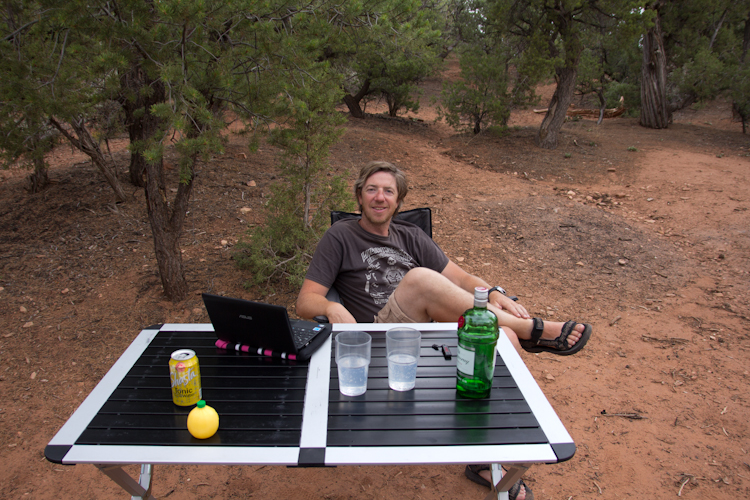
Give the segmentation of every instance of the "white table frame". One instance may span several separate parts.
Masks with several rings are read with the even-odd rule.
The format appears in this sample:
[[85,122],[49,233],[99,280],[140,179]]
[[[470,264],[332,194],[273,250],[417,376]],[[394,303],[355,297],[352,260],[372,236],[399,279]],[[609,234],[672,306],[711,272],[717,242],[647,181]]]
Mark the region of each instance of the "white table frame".
[[[332,338],[337,332],[356,329],[371,332],[384,332],[395,324],[333,324],[333,334],[310,359],[299,448],[295,447],[148,446],[74,445],[77,439],[160,330],[171,331],[214,332],[211,324],[166,324],[157,329],[144,329],[48,444],[70,447],[61,462],[65,464],[93,464],[136,499],[153,499],[151,492],[153,464],[298,465],[299,451],[304,448],[324,448],[326,466],[353,465],[400,465],[425,464],[490,463],[495,489],[487,496],[507,500],[507,491],[532,464],[559,462],[551,444],[574,444],[572,439],[521,358],[503,333],[498,342],[499,353],[522,393],[550,444],[468,446],[450,446],[450,453],[436,453],[436,447],[327,447],[328,398],[330,378]],[[421,330],[436,332],[457,330],[457,323],[426,323],[408,325]],[[121,468],[129,464],[141,464],[139,481],[135,480]],[[501,465],[505,466],[508,472],[503,475]]]

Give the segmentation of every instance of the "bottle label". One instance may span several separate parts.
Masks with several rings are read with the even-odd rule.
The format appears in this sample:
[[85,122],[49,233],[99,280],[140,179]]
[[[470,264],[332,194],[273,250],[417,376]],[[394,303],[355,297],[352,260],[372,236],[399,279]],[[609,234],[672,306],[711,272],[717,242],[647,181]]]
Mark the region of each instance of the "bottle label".
[[474,372],[475,352],[470,350],[465,349],[459,346],[457,351],[457,370],[466,375],[472,377],[474,376]]

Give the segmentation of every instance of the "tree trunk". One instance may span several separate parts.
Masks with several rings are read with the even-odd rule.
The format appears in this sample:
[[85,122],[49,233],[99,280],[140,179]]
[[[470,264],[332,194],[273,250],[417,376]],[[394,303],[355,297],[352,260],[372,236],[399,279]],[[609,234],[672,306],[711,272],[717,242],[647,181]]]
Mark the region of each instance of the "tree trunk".
[[[132,149],[129,170],[130,183],[140,187],[145,187],[146,183],[144,176],[146,167],[146,161],[142,153],[146,142],[154,136],[160,127],[160,120],[151,113],[151,106],[165,101],[165,91],[163,83],[158,80],[152,80],[140,66],[135,65],[121,76],[121,85],[126,95],[121,96],[120,100],[125,116],[125,124],[127,128]],[[149,92],[144,92],[147,88]]]
[[369,93],[370,81],[368,78],[356,95],[345,94],[343,99],[353,117],[362,119],[366,116],[361,108],[360,103],[364,97]]
[[162,162],[156,163],[146,163],[145,190],[148,217],[151,225],[155,251],[160,277],[165,294],[172,301],[180,301],[186,298],[188,293],[188,288],[181,256],[179,241],[181,236],[194,178],[194,166],[191,166],[189,178],[184,182],[180,182],[171,210],[168,200]]
[[[564,60],[562,64],[555,68],[557,83],[556,89],[535,140],[537,146],[547,149],[554,149],[558,146],[559,133],[565,121],[568,109],[572,100],[576,84],[577,70],[583,47],[579,34],[576,29],[573,11],[567,10],[568,4],[564,2],[554,2],[554,7],[548,7],[555,20],[564,47]],[[550,41],[550,53],[555,54],[559,50],[554,46],[554,42]]]
[[135,185],[144,187],[148,218],[150,223],[158,269],[163,289],[167,298],[173,301],[180,301],[186,298],[189,291],[181,255],[180,240],[194,179],[194,157],[188,181],[180,183],[172,207],[168,201],[163,158],[151,163],[147,162],[143,154],[149,142],[154,139],[161,126],[161,120],[151,113],[151,106],[166,101],[166,92],[162,82],[151,78],[139,64],[134,64],[129,71],[122,75],[121,84],[123,91],[120,101],[124,111],[132,150],[129,171],[130,181]]
[[28,189],[31,193],[40,193],[49,183],[48,168],[43,155],[47,152],[52,150],[54,146],[54,128],[45,134],[35,134],[31,137],[29,150],[32,157],[32,163],[34,167],[34,172],[27,177]]
[[537,146],[547,149],[554,149],[558,146],[559,132],[565,120],[568,108],[572,100],[576,82],[577,70],[577,66],[568,66],[556,69],[557,79],[557,86],[549,105],[547,112],[536,137],[536,142]]
[[666,67],[666,57],[663,37],[660,27],[659,15],[656,15],[654,27],[648,30],[643,40],[642,79],[641,86],[641,109],[640,124],[645,127],[657,129],[667,128],[671,117],[668,104],[666,89],[667,84]]
[[31,193],[40,193],[49,183],[48,170],[43,158],[34,158],[33,162],[35,169],[33,173],[28,176],[28,188]]
[[70,121],[70,126],[76,134],[75,137],[52,116],[49,119],[51,125],[55,127],[75,147],[91,158],[92,162],[103,175],[114,191],[117,202],[124,202],[127,197],[117,176],[115,165],[110,166],[107,161],[98,144],[90,134],[82,117],[79,117]]

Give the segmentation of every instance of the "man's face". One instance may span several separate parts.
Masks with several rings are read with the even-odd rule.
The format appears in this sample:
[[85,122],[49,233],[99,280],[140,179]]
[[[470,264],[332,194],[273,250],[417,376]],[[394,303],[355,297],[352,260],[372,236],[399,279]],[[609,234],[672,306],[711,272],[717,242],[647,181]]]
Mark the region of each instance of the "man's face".
[[380,226],[389,224],[398,207],[398,197],[397,186],[395,178],[391,173],[380,171],[370,176],[366,181],[358,198],[359,203],[362,211],[362,223],[368,226]]

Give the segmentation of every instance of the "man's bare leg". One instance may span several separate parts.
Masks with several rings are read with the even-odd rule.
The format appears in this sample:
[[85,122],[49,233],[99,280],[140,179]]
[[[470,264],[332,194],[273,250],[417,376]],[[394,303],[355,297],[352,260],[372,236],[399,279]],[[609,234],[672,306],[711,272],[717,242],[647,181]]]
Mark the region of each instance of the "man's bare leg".
[[[404,277],[394,292],[397,302],[404,313],[417,322],[428,322],[433,320],[440,322],[455,322],[468,309],[473,307],[474,300],[472,294],[462,289],[441,274],[426,268],[416,268],[409,271]],[[517,350],[521,349],[518,339],[530,339],[533,328],[533,320],[519,318],[491,305],[487,307],[497,315],[500,324]],[[552,340],[560,336],[564,322],[544,322],[544,330],[541,338]],[[573,346],[580,339],[585,327],[579,323],[567,338],[568,345]]]
[[[479,471],[479,475],[492,484],[492,480],[491,471],[487,470]],[[525,500],[526,496],[526,489],[523,484],[520,488],[518,493],[515,500]]]

